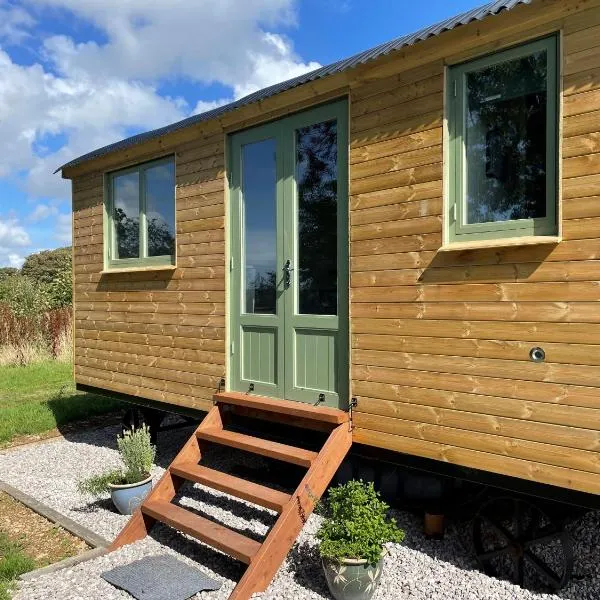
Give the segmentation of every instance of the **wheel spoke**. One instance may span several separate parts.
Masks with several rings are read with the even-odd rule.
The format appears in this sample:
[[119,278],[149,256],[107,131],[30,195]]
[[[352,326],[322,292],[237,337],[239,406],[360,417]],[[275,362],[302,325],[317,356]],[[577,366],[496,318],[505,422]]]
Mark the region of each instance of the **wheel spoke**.
[[509,546],[505,546],[505,547],[489,551],[483,553],[478,555],[478,559],[484,561],[490,560],[497,557],[511,552],[512,548]]
[[515,581],[519,586],[523,586],[524,580],[524,559],[522,555],[515,558]]
[[508,541],[510,545],[516,545],[516,541],[512,534],[501,525],[498,523],[496,523],[486,516],[481,514],[482,519],[493,529]]
[[555,524],[551,524],[535,532],[533,536],[523,541],[524,548],[529,548],[535,545],[544,544],[557,540],[560,540],[563,534],[562,531],[557,531]]
[[560,589],[562,582],[561,577],[552,569],[531,552],[528,550],[524,552],[524,556],[531,564],[534,568],[543,578],[547,580],[550,585],[556,589]]

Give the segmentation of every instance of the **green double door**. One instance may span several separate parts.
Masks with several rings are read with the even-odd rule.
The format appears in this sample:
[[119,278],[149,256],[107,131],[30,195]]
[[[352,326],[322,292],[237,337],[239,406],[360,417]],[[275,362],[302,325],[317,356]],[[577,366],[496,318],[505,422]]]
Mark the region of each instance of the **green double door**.
[[232,135],[230,139],[230,228],[231,277],[230,314],[230,389],[311,403],[345,408],[348,398],[348,331],[347,106],[344,100]]

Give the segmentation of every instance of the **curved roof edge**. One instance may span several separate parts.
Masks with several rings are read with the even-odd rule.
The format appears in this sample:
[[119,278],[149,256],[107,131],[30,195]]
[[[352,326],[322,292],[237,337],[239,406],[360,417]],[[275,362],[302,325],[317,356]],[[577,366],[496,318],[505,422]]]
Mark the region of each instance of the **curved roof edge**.
[[444,32],[475,21],[480,21],[504,11],[510,10],[521,4],[531,4],[532,0],[494,0],[486,4],[413,33],[408,34],[355,55],[288,80],[257,91],[233,102],[187,118],[172,124],[156,129],[138,134],[95,150],[80,156],[58,167],[55,172],[80,165],[111,153],[132,147],[173,132],[213,119],[242,107],[273,96],[282,92],[302,85],[355,67],[400,49],[439,35]]

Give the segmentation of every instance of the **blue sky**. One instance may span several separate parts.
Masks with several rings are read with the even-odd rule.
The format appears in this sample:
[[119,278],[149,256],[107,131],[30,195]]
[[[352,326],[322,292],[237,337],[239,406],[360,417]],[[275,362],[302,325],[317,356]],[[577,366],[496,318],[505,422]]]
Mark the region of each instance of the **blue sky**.
[[70,185],[52,171],[71,158],[137,132],[158,127],[331,62],[482,4],[482,0],[428,0],[424,2],[401,0],[152,0],[0,0],[0,266],[19,266],[29,253],[70,244]]

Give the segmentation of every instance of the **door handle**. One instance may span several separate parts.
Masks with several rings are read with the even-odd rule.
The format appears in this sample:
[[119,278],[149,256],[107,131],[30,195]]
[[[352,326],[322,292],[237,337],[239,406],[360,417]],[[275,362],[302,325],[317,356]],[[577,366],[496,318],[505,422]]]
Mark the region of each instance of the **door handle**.
[[294,270],[292,266],[291,267],[291,263],[290,259],[287,259],[283,267],[284,279],[284,286],[286,289],[289,288],[291,281],[291,272]]

